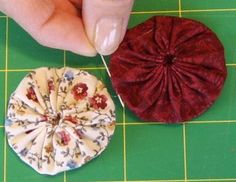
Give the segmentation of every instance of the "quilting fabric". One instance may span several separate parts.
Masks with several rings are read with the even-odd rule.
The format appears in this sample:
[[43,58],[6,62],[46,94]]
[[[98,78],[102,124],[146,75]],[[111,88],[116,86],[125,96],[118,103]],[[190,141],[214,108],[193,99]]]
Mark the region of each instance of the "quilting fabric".
[[128,107],[138,116],[145,121],[156,121],[173,123],[191,120],[204,112],[211,106],[221,93],[227,74],[225,63],[224,49],[222,44],[213,31],[203,24],[197,21],[183,18],[164,16],[157,16],[151,18],[145,22],[129,30],[117,51],[111,56],[110,69],[113,87]]
[[54,68],[40,68],[35,70],[30,73],[22,80],[17,88],[12,94],[10,98],[5,126],[9,144],[21,159],[41,174],[53,175],[63,171],[78,168],[100,154],[107,146],[115,130],[115,106],[104,84],[94,76],[85,71],[66,67],[58,69]]

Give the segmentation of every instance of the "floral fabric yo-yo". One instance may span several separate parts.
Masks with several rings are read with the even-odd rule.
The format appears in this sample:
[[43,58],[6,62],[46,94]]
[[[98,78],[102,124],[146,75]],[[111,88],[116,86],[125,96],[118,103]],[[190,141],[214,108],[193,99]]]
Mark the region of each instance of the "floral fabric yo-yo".
[[5,126],[9,144],[12,148],[22,160],[33,168],[38,172],[44,174],[53,175],[63,171],[78,168],[100,154],[107,146],[114,132],[115,126],[115,108],[112,100],[104,85],[96,77],[91,75],[87,72],[78,69],[66,68],[57,69],[53,68],[39,68],[28,74],[21,82],[10,98]]
[[227,74],[224,55],[224,49],[216,34],[203,24],[193,20],[183,18],[163,16],[156,16],[137,26],[128,31],[123,41],[117,51],[111,56],[110,69],[113,87],[120,96],[124,102],[137,116],[146,121],[156,121],[172,123],[188,121],[200,115],[210,107],[219,96],[225,81]]

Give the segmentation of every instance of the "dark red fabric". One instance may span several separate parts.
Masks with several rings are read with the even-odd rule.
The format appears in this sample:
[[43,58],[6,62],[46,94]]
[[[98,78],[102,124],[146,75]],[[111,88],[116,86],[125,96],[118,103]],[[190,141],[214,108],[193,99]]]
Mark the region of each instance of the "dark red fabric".
[[218,97],[220,93],[227,75],[224,54],[224,49],[221,43],[215,34],[211,30],[201,23],[188,19],[173,17],[157,17],[152,18],[132,29],[128,31],[123,41],[118,49],[111,57],[110,68],[113,86],[116,91],[121,97],[127,106],[142,119],[146,121],[175,122],[188,121],[198,116],[208,109]]

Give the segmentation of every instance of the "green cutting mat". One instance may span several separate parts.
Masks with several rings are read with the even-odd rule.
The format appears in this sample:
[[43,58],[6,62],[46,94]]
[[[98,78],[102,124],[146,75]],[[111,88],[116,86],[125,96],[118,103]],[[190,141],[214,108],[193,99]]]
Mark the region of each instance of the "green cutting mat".
[[[236,181],[236,0],[136,0],[130,23],[131,27],[154,15],[166,15],[186,17],[202,21],[215,31],[225,46],[228,72],[228,77],[222,95],[210,110],[200,117],[186,124],[174,125],[167,125],[156,123],[143,123],[127,109],[122,108],[111,87],[111,83],[99,57],[91,58],[81,57],[72,53],[49,49],[39,45],[12,20],[0,13],[0,125],[0,181],[7,182],[23,182],[27,181],[38,182],[68,182],[91,181],[193,181]],[[10,93],[14,90],[24,75],[34,68],[45,66],[53,66],[60,67],[65,65],[82,68],[94,74],[106,83],[115,101],[117,108],[117,126],[115,134],[108,148],[102,155],[80,169],[60,174],[53,177],[40,175],[21,161],[7,145],[4,130],[4,113]]]

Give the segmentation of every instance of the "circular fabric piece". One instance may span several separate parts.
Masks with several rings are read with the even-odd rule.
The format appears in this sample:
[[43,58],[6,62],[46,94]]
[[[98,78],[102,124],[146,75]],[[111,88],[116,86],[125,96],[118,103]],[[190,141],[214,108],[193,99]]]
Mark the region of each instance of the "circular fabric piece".
[[23,161],[35,169],[38,173],[52,175],[60,172],[80,167],[81,166],[100,154],[107,146],[113,134],[115,127],[115,106],[105,86],[96,77],[91,75],[87,72],[76,69],[68,68],[55,69],[53,68],[39,68],[27,75],[21,82],[10,98],[5,126],[9,144]]
[[118,50],[111,56],[110,68],[113,87],[127,105],[137,116],[146,121],[177,122],[188,121],[198,116],[208,109],[218,97],[220,93],[227,75],[224,54],[224,49],[221,43],[215,34],[211,30],[201,23],[189,19],[174,17],[152,17],[152,18],[132,29],[128,31]]

